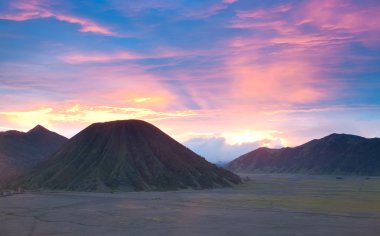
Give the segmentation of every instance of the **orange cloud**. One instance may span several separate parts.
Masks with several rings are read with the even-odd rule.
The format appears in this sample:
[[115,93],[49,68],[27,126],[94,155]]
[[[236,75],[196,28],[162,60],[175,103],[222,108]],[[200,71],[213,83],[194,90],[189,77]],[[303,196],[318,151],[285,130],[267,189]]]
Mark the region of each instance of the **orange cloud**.
[[[118,104],[124,104],[128,106],[149,108],[154,109],[158,109],[163,110],[168,108],[172,104],[176,102],[176,97],[168,91],[161,87],[161,85],[155,83],[153,81],[149,82],[145,82],[144,86],[134,85],[128,88],[120,89],[116,89],[105,93],[100,96],[105,98],[105,99],[117,101]],[[153,92],[151,88],[156,88]]]
[[55,129],[61,126],[74,125],[74,127],[83,127],[83,125],[87,125],[92,123],[116,120],[135,119],[143,119],[149,121],[169,119],[176,119],[178,118],[198,115],[193,111],[187,110],[168,112],[170,111],[164,112],[146,108],[124,107],[102,106],[103,105],[91,106],[76,104],[72,105],[63,105],[55,107],[39,108],[33,110],[17,111],[1,111],[0,116],[14,125],[24,130],[39,124]]

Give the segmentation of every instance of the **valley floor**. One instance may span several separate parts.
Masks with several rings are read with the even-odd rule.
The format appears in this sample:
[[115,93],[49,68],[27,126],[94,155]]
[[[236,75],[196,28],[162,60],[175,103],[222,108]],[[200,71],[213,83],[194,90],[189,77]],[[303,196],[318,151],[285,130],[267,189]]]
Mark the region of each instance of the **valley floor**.
[[255,174],[247,176],[251,179],[234,188],[196,191],[190,190],[167,192],[116,193],[112,194],[99,193],[50,192],[19,194],[0,198],[0,236],[81,235],[181,235],[234,235],[238,236],[251,235],[267,236],[272,235],[328,235],[341,236],[360,235],[379,235],[380,229],[380,177],[353,177],[319,176],[290,175]]

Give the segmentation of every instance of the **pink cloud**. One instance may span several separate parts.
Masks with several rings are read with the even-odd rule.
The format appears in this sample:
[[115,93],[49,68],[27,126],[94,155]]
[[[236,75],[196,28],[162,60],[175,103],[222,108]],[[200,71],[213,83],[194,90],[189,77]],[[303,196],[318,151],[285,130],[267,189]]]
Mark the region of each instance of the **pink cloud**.
[[193,9],[185,10],[184,15],[189,18],[206,18],[215,15],[228,7],[228,4],[222,3],[218,3],[201,9]]
[[106,63],[118,61],[130,60],[134,60],[158,58],[181,58],[197,56],[197,57],[209,55],[216,52],[209,50],[192,50],[190,51],[179,49],[167,47],[157,47],[156,49],[151,51],[147,53],[136,53],[124,50],[111,52],[95,52],[91,51],[87,52],[73,52],[60,56],[60,60],[66,63],[72,64],[93,63]]
[[235,101],[250,103],[252,106],[261,107],[276,103],[279,107],[294,106],[301,104],[313,104],[339,96],[339,90],[343,87],[342,84],[332,83],[326,74],[327,70],[324,66],[324,61],[328,58],[330,64],[334,60],[338,63],[339,58],[330,55],[339,55],[339,51],[348,43],[356,39],[350,35],[341,35],[315,31],[311,32],[304,32],[301,25],[297,25],[296,14],[300,9],[300,5],[279,5],[271,8],[252,11],[244,11],[236,12],[236,18],[229,27],[251,30],[256,32],[255,36],[241,36],[230,41],[230,45],[233,53],[227,58],[226,63],[227,72],[233,80],[231,87],[235,96]]
[[27,1],[23,0],[13,0],[15,1],[11,1],[10,5],[14,8],[26,11],[39,11],[41,8],[42,7],[47,5],[48,1],[44,0],[31,0]]
[[195,18],[206,18],[217,14],[221,11],[228,8],[230,4],[232,4],[237,2],[240,0],[222,0],[222,1],[211,5],[202,7],[203,8],[192,9],[188,9],[184,11],[186,17]]
[[110,1],[114,8],[130,17],[139,14],[144,11],[148,9],[156,9],[175,10],[180,13],[181,17],[190,18],[195,18],[197,19],[206,18],[217,14],[221,11],[225,9],[230,5],[239,1],[240,0],[218,0],[213,2],[201,1],[193,7],[184,6],[178,1],[156,0],[148,0],[130,1],[114,0],[110,0]]
[[260,22],[248,20],[238,20],[233,22],[227,27],[241,29],[257,30],[261,30],[269,32],[271,31],[275,31],[278,33],[285,34],[289,34],[296,33],[297,29],[294,26],[283,20],[277,20]]
[[230,4],[232,4],[239,1],[240,0],[223,0],[223,3]]
[[292,6],[288,4],[283,4],[285,5],[279,5],[269,9],[266,9],[262,8],[257,10],[251,11],[237,11],[236,15],[240,18],[273,18],[278,17],[278,16],[291,10],[292,8]]
[[89,32],[101,34],[106,35],[115,35],[115,34],[105,27],[97,24],[93,22],[90,20],[82,18],[72,16],[59,14],[56,14],[52,16],[61,21],[62,21],[75,24],[79,24],[81,26],[80,31],[83,32]]
[[6,20],[17,21],[24,21],[32,19],[40,18],[44,18],[51,17],[51,15],[45,13],[43,16],[41,13],[37,12],[19,12],[21,13],[13,14],[0,14],[0,19]]
[[272,12],[277,13],[284,13],[289,11],[294,7],[290,4],[283,4],[281,5],[275,6],[272,10]]
[[374,5],[369,4],[358,4],[354,1],[333,0],[329,1],[317,1],[310,1],[301,6],[300,12],[296,17],[300,25],[305,24],[312,24],[327,34],[334,35],[341,34],[343,33],[352,35],[358,41],[368,44],[372,44],[376,41],[378,41],[378,36],[380,33],[380,7],[378,4]]
[[316,35],[309,34],[311,35],[295,34],[290,34],[288,35],[275,37],[269,41],[274,44],[285,44],[290,46],[294,46],[297,48],[288,48],[283,50],[283,52],[287,51],[291,51],[292,54],[296,51],[304,50],[308,49],[311,50],[314,48],[319,48],[319,55],[322,53],[328,53],[338,49],[339,47],[355,40],[352,36],[334,36],[322,35],[314,34]]
[[260,9],[259,10],[251,11],[241,11],[237,12],[237,16],[240,18],[262,18],[266,16],[267,16],[268,12],[266,10]]
[[80,25],[80,32],[88,32],[100,34],[105,35],[117,35],[106,27],[100,25],[88,19],[74,16],[57,12],[51,8],[47,2],[43,0],[33,0],[29,1],[23,0],[19,0],[11,3],[12,11],[4,13],[0,13],[0,19],[16,21],[25,21],[33,19],[42,18],[54,18],[60,21],[67,22],[67,23],[76,24]]
[[[312,66],[300,61],[295,61],[293,62],[274,62],[264,65],[257,65],[246,62],[235,64],[234,63],[230,64],[230,69],[231,77],[235,78],[234,84],[231,88],[235,91],[240,91],[234,94],[249,103],[254,104],[271,104],[275,103],[279,104],[283,103],[288,104],[306,104],[316,102],[326,98],[330,95],[325,90],[319,89],[316,85],[319,81],[318,73]],[[232,61],[236,61],[240,59],[232,59]]]
[[378,5],[372,6],[355,4],[351,1],[334,0],[324,1],[315,1],[310,1],[303,6],[304,12],[299,15],[303,18],[303,22],[307,22],[315,24],[321,28],[334,30],[339,29],[343,29],[348,30],[354,33],[358,32],[376,30],[376,31],[380,29],[380,18],[378,15],[380,8]]
[[138,55],[133,54],[129,52],[124,51],[122,52],[112,53],[108,54],[96,53],[90,53],[86,54],[82,53],[78,53],[68,54],[61,57],[62,61],[66,63],[72,64],[91,63],[103,63],[115,61],[140,59],[141,57]]
[[[256,33],[255,36],[246,36],[233,39],[230,43],[234,53],[228,57],[226,64],[234,81],[232,88],[236,91],[240,91],[237,97],[244,97],[253,104],[261,105],[274,103],[292,106],[299,104],[311,104],[321,101],[343,96],[344,82],[330,81],[327,75],[335,69],[326,67],[326,60],[332,65],[337,65],[346,59],[340,56],[351,42],[360,42],[370,46],[378,43],[378,36],[380,32],[380,18],[378,13],[380,9],[378,5],[371,6],[363,4],[358,5],[351,1],[334,0],[330,1],[318,1],[314,0],[292,6],[276,6],[269,9],[261,9],[253,11],[244,11],[236,12],[236,18],[229,27],[250,30]],[[304,29],[306,24],[311,25],[316,28],[311,32]],[[273,51],[266,49],[276,47]],[[264,48],[266,53],[261,52]],[[286,18],[282,15],[286,13]]]
[[[326,39],[339,38],[346,37],[347,42],[358,41],[370,46],[377,43],[380,30],[380,6],[377,4],[359,4],[354,1],[332,0],[312,0],[301,4],[293,5],[279,5],[268,9],[264,8],[252,11],[240,11],[236,12],[237,18],[228,26],[234,28],[268,31],[273,30],[285,37],[304,37],[311,33],[302,32],[302,28],[306,25],[311,25],[316,28],[313,32],[314,36],[323,37]],[[288,17],[284,20],[284,14]]]

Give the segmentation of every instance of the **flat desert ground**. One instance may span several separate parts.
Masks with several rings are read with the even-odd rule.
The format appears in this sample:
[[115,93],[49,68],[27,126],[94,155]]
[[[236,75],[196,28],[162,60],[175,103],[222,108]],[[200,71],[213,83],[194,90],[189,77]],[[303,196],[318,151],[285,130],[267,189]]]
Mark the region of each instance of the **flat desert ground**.
[[266,236],[272,235],[291,236],[319,235],[323,236],[380,235],[380,177],[348,177],[336,178],[336,176],[252,174],[249,180],[236,187],[210,190],[187,190],[163,192],[93,193],[63,192],[33,192],[4,197],[0,197],[0,236],[91,235],[180,235],[221,235],[236,236],[253,235]]

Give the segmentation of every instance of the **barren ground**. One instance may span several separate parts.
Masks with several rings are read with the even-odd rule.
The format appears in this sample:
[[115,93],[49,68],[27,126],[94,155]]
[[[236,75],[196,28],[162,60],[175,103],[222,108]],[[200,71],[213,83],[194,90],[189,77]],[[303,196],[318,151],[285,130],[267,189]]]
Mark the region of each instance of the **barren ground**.
[[270,235],[328,235],[341,236],[360,235],[380,235],[380,177],[375,177],[345,177],[338,179],[334,176],[277,175],[263,174],[249,175],[251,180],[235,188],[231,188],[197,191],[189,190],[166,192],[101,193],[52,192],[25,193],[7,197],[0,197],[0,236],[89,235],[170,235],[230,235],[234,236],[255,235],[263,236]]

